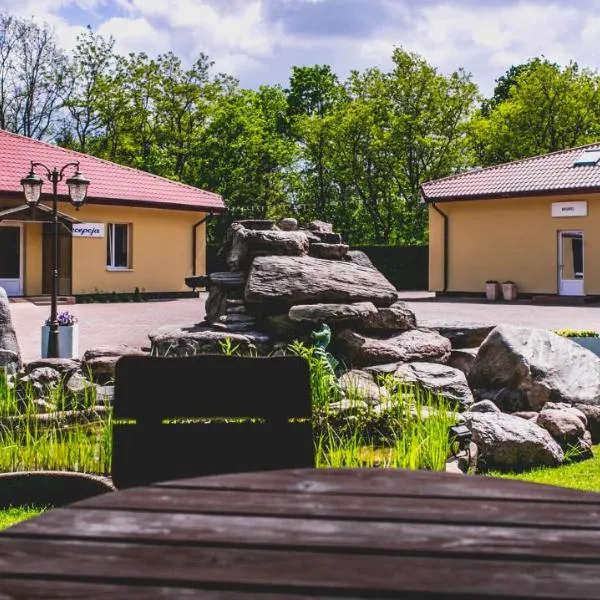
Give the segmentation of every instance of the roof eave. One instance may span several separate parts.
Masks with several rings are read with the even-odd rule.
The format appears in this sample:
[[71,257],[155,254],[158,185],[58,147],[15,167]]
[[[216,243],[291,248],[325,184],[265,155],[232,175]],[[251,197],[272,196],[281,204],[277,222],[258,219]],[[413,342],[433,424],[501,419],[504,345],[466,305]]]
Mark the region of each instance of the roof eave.
[[524,197],[550,195],[563,195],[568,194],[575,195],[587,193],[596,193],[600,192],[600,185],[596,186],[579,188],[565,188],[519,191],[512,192],[477,194],[469,195],[465,194],[461,195],[455,194],[447,196],[427,196],[426,192],[422,189],[423,203],[460,201],[477,200],[485,200]]

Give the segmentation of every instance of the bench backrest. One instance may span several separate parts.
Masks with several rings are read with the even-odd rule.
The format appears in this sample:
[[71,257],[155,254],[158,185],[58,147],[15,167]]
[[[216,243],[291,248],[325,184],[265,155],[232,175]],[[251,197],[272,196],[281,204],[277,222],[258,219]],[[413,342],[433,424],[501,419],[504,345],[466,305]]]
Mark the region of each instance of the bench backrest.
[[259,358],[201,355],[182,358],[123,356],[116,364],[115,384],[112,465],[113,483],[120,488],[185,477],[234,472],[315,466],[312,434],[310,376],[307,361],[296,356]]

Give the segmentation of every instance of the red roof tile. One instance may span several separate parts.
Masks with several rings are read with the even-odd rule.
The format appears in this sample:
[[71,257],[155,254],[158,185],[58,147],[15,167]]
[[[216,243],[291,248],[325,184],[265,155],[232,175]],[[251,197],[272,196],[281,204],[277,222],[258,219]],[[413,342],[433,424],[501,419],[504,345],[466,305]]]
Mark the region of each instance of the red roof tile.
[[[41,162],[51,169],[55,167],[60,169],[66,163],[79,161],[81,173],[89,180],[88,199],[91,203],[111,204],[204,211],[223,212],[225,208],[222,196],[138,170],[123,166],[91,156],[19,135],[0,130],[0,193],[15,192],[22,194],[20,179],[30,171],[30,161]],[[51,194],[51,185],[44,175],[42,169],[36,169],[37,174],[44,179],[43,195]],[[67,197],[68,191],[63,179],[58,188],[58,193]],[[72,170],[66,170],[65,179],[72,174]]]
[[600,148],[600,142],[588,145],[471,171],[425,183],[421,187],[423,199],[429,202],[433,201],[505,197],[546,193],[600,191],[600,164],[574,166],[574,161],[587,149]]

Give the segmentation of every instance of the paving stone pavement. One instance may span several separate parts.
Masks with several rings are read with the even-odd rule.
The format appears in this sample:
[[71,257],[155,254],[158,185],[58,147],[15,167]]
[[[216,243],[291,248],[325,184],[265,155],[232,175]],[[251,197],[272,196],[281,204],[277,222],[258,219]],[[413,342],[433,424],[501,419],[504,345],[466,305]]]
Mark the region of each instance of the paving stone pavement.
[[[67,310],[79,319],[79,342],[80,356],[87,348],[107,344],[125,344],[141,347],[149,346],[148,333],[161,325],[191,326],[204,319],[206,294],[202,293],[199,298],[156,301],[141,303],[80,304],[59,306],[59,311]],[[497,303],[486,301],[436,299],[433,294],[425,292],[407,292],[399,294],[416,313],[418,324],[425,325],[442,322],[503,323],[552,329],[567,328],[600,330],[600,305],[572,306],[537,306],[525,302],[509,303]],[[50,306],[38,306],[28,302],[16,302],[10,304],[12,317],[24,360],[30,361],[40,357],[41,327],[50,312]]]

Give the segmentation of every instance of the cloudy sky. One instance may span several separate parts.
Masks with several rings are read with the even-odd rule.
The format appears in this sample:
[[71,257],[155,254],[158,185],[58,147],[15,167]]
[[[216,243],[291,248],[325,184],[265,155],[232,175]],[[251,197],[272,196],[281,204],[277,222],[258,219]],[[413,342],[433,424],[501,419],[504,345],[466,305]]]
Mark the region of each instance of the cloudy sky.
[[343,79],[351,68],[362,69],[371,66],[389,67],[392,48],[400,46],[420,54],[443,72],[448,73],[460,67],[470,72],[483,93],[490,94],[496,78],[510,66],[540,55],[562,64],[575,59],[581,66],[600,67],[600,54],[597,49],[600,36],[600,0],[197,0],[0,0],[0,10],[23,16],[32,16],[52,23],[62,45],[71,49],[77,36],[88,23],[97,32],[115,37],[117,50],[123,53],[143,51],[152,54],[170,50],[190,62],[201,52],[208,54],[217,70],[237,76],[244,86],[253,87],[263,83],[286,83],[292,65],[330,64]]

